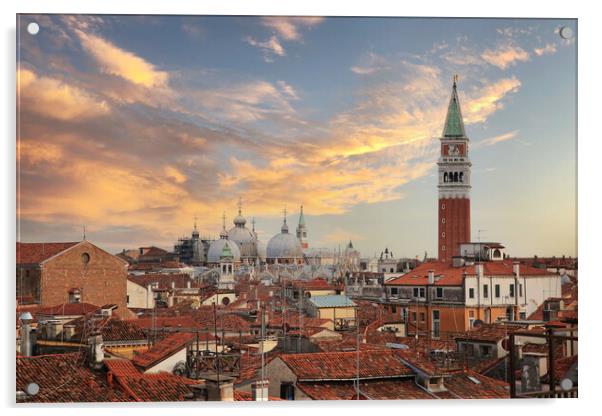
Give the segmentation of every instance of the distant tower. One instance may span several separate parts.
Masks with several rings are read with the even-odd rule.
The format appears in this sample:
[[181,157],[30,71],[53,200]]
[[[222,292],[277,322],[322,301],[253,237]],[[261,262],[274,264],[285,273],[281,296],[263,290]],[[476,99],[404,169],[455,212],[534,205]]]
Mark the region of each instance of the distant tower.
[[300,242],[302,247],[304,250],[308,248],[308,244],[306,240],[307,238],[307,231],[304,216],[303,210],[303,206],[301,204],[300,211],[299,222],[296,231],[297,238],[298,238]]
[[457,92],[457,74],[453,80],[453,85],[442,137],[441,138],[441,153],[438,163],[439,183],[438,220],[438,261],[450,262],[453,255],[459,255],[459,243],[470,242],[470,183],[471,163],[468,157],[468,139],[466,135]]
[[219,289],[234,289],[235,282],[234,277],[234,256],[228,243],[225,243],[222,249],[220,256],[220,270]]

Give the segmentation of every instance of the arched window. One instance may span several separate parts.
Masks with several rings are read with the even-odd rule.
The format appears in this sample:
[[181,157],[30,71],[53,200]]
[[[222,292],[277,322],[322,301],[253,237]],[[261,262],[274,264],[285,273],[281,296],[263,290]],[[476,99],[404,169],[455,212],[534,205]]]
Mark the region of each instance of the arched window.
[[454,178],[453,182],[458,182],[458,172],[454,172]]
[[460,172],[459,179],[460,182],[463,183],[463,172]]
[[448,175],[446,171],[444,174],[444,183],[447,183],[448,181]]

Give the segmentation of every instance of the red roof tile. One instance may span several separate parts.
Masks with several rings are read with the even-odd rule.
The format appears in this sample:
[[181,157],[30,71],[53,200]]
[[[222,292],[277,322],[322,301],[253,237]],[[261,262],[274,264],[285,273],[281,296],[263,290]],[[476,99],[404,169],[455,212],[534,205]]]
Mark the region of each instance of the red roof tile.
[[[299,380],[347,380],[356,378],[356,351],[352,352],[337,352],[294,354],[284,354],[279,356],[291,370],[295,373]],[[399,360],[393,351],[360,351],[360,379],[397,377],[412,374],[411,370]]]
[[99,306],[88,303],[63,303],[63,304],[54,306],[41,308],[35,312],[37,314],[57,316],[72,316],[85,315],[101,308]]
[[[430,270],[434,270],[435,280],[434,285],[443,286],[462,286],[464,273],[470,276],[476,275],[476,266],[453,267],[450,263],[438,262],[428,262],[420,265],[404,275],[386,282],[385,285],[405,285],[416,286],[428,284],[428,274]],[[503,261],[497,261],[483,262],[485,276],[513,276],[513,266],[512,261],[505,260]],[[520,265],[520,275],[525,277],[534,276],[552,276],[553,274],[544,269],[540,269],[524,265]]]
[[159,317],[145,317],[126,321],[143,330],[148,330],[154,328],[159,330],[166,329],[201,329],[202,325],[198,324],[193,318],[189,316],[167,317],[157,316]]
[[[164,360],[179,351],[194,340],[196,340],[196,334],[190,333],[173,333],[155,344],[148,350],[144,352],[136,354],[132,359],[133,363],[142,368],[147,369]],[[209,334],[201,334],[202,340],[203,342],[207,339],[215,339]]]
[[26,243],[16,242],[16,252],[17,264],[38,264],[47,259],[79,243],[80,242],[40,243]]
[[24,392],[29,383],[36,383],[39,387],[38,394],[26,398],[23,402],[92,402],[115,401],[128,401],[128,397],[119,390],[114,390],[107,385],[106,378],[93,372],[86,366],[84,354],[76,353],[68,353],[16,358],[16,389]]

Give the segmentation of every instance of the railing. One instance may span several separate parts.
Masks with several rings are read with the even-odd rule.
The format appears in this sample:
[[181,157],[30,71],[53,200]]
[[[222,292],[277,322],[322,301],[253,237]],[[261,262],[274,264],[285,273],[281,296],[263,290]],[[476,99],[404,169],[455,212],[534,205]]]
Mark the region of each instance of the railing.
[[515,397],[520,398],[578,398],[578,388],[576,387],[568,390],[556,390],[550,391],[530,392],[520,393]]

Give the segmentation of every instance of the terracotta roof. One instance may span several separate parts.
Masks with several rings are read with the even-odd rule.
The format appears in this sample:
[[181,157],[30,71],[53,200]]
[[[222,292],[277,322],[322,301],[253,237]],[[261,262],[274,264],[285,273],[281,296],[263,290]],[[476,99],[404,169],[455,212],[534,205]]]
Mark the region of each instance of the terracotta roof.
[[191,288],[197,288],[205,286],[190,278],[189,274],[179,274],[157,273],[150,273],[142,275],[129,275],[127,279],[141,286],[145,287],[150,284],[157,283],[159,289],[170,289],[172,282],[175,283],[175,288],[187,288],[187,285],[190,281]]
[[106,316],[94,315],[75,319],[70,323],[76,326],[73,338],[85,341],[93,332],[99,332],[102,336],[104,342],[119,341],[125,342],[130,341],[139,341],[147,339],[147,335],[139,328],[128,321],[124,321],[113,316]]
[[[360,399],[383,400],[429,399],[435,398],[415,385],[414,377],[406,379],[384,380],[365,380],[360,382]],[[301,382],[297,384],[298,388],[314,400],[355,400],[356,396],[356,389],[353,382]]]
[[[356,352],[327,352],[325,353],[285,354],[279,356],[284,362],[295,374],[299,380],[348,380],[356,378]],[[411,370],[398,359],[394,352],[388,351],[360,351],[360,379],[399,377],[412,374]]]
[[[190,333],[173,333],[155,344],[148,350],[142,353],[135,354],[132,360],[134,364],[145,369],[147,369],[164,360],[186,347],[186,345],[196,340],[196,334]],[[211,339],[215,339],[209,334],[201,334],[202,340]]]
[[57,316],[70,316],[85,315],[101,308],[99,306],[88,303],[64,303],[59,305],[48,307],[41,308],[36,311],[36,314],[48,315]]
[[105,359],[103,362],[107,368],[113,375],[118,376],[122,376],[139,377],[143,375],[134,365],[131,360],[123,359]]
[[38,264],[59,253],[79,243],[80,242],[65,242],[43,243],[26,243],[16,242],[16,252],[17,264]]
[[508,334],[520,330],[525,330],[525,328],[520,326],[506,325],[491,323],[493,324],[487,324],[483,323],[477,327],[456,336],[455,339],[460,340],[469,340],[493,342],[497,342],[506,338]]
[[509,385],[505,382],[488,377],[471,370],[465,372],[459,373],[444,379],[444,384],[448,391],[453,397],[449,398],[472,399],[482,399],[505,398],[510,398]]
[[[453,267],[451,263],[439,262],[428,262],[420,265],[402,276],[398,277],[386,282],[385,285],[400,285],[419,286],[428,284],[428,274],[429,270],[433,270],[435,275],[435,281],[434,285],[441,286],[460,286],[463,282],[463,274],[465,273],[470,276],[476,275],[476,266]],[[513,266],[512,261],[506,260],[502,261],[497,261],[483,262],[483,271],[485,276],[513,276]],[[520,265],[520,275],[525,277],[534,276],[552,276],[553,274],[544,269],[540,269],[524,265]]]
[[168,317],[160,316],[156,317],[145,317],[126,321],[143,330],[148,330],[154,328],[161,330],[162,329],[172,329],[176,330],[181,329],[200,329],[203,327],[189,316],[166,316]]
[[[234,400],[237,401],[253,401],[252,393],[250,392],[245,392],[237,390],[234,390]],[[270,396],[268,396],[268,401],[284,401],[278,397]]]
[[113,401],[128,401],[128,397],[119,390],[114,390],[107,385],[105,377],[99,376],[86,367],[84,355],[79,353],[68,353],[16,358],[16,389],[24,392],[29,383],[36,383],[39,387],[39,393],[27,398],[23,402],[90,402]]

